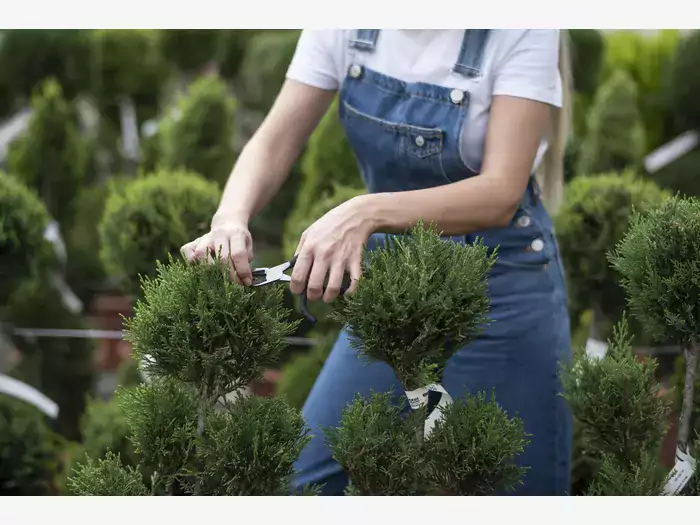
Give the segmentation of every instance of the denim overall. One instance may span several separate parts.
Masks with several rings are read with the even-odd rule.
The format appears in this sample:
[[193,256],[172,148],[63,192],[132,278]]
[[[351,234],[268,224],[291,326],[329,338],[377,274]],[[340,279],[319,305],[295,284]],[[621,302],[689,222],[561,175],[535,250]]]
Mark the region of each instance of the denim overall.
[[[498,247],[498,259],[489,276],[492,323],[477,340],[456,352],[445,368],[442,383],[452,397],[495,389],[496,399],[509,414],[521,416],[531,441],[517,462],[529,468],[517,495],[564,495],[569,493],[572,432],[572,419],[561,394],[557,374],[560,361],[571,360],[569,319],[563,273],[551,221],[541,202],[536,181],[532,177],[510,226],[451,237],[458,243],[472,243],[478,235],[490,247]],[[408,83],[379,73],[362,66],[362,54],[372,52],[378,40],[379,30],[358,30],[350,44],[356,55],[340,91],[340,116],[369,192],[394,192],[435,187],[478,175],[460,159],[459,140],[469,108],[469,93],[424,83]],[[368,397],[371,391],[404,391],[390,367],[383,363],[365,363],[350,346],[345,329],[339,337],[302,410],[314,436],[297,463],[296,488],[310,483],[325,484],[322,495],[341,495],[349,480],[326,445],[321,427],[338,425],[342,410],[357,393]],[[480,75],[481,60],[489,30],[466,30],[454,73],[473,77]],[[368,242],[368,250],[381,243],[384,235],[373,235]]]

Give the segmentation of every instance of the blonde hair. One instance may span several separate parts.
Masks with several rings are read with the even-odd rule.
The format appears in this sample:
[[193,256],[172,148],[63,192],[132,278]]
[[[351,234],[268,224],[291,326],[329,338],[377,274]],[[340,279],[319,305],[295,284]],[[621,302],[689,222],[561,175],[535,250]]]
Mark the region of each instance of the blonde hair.
[[559,69],[562,81],[562,108],[551,108],[550,119],[550,127],[547,135],[548,143],[548,148],[537,170],[537,178],[542,190],[542,197],[546,207],[551,214],[556,214],[563,198],[564,180],[564,156],[570,132],[572,111],[571,94],[571,65],[570,48],[567,30],[561,30],[559,44]]

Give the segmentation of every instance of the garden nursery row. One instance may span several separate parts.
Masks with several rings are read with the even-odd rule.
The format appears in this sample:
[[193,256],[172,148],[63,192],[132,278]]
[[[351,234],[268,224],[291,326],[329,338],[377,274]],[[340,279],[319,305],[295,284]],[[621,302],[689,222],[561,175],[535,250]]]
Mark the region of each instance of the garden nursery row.
[[[512,493],[528,474],[517,460],[530,442],[522,420],[498,405],[498,392],[443,392],[441,371],[455,349],[472,340],[491,322],[487,282],[499,255],[479,242],[463,245],[445,241],[433,225],[422,223],[366,252],[356,293],[329,304],[310,305],[319,322],[312,324],[299,314],[287,286],[241,287],[229,280],[225,262],[188,264],[180,258],[180,246],[207,232],[231,166],[275,99],[296,46],[299,31],[255,30],[6,30],[0,38],[0,214],[0,380],[22,381],[57,405],[53,414],[0,390],[0,495],[317,495],[320,486],[293,487],[294,464],[311,436],[300,410],[342,326],[347,326],[363,358],[389,364],[404,390],[356,397],[345,409],[339,427],[323,428],[326,444],[349,477],[348,495],[487,495]],[[564,195],[551,210],[566,274],[575,357],[560,366],[563,395],[575,418],[571,495],[700,495],[700,476],[693,474],[700,451],[697,378],[700,326],[700,176],[700,33],[568,30],[572,68],[572,130],[566,147]],[[336,102],[318,126],[277,197],[251,224],[257,266],[271,266],[291,257],[302,232],[333,207],[366,191],[338,118]],[[110,393],[100,392],[97,339],[76,337],[40,337],[26,331],[94,329],[93,307],[107,296],[125,300],[123,328],[132,355],[121,361]],[[276,375],[273,392],[263,396],[253,387]],[[425,394],[409,401],[403,391]]]

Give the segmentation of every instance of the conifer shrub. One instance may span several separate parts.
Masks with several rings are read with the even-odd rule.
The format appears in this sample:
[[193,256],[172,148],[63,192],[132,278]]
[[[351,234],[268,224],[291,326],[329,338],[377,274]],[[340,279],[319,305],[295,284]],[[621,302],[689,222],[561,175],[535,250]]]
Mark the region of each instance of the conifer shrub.
[[603,59],[605,46],[605,41],[601,32],[596,29],[573,29],[567,31],[571,44],[571,52],[572,72],[574,88],[576,92],[588,95],[592,95],[598,87],[598,83],[603,63]]
[[209,62],[215,60],[219,43],[219,35],[217,30],[207,29],[166,29],[161,31],[160,38],[164,57],[171,62],[179,69],[186,72],[196,72]]
[[220,192],[218,185],[190,172],[161,170],[127,182],[112,185],[99,227],[101,243],[100,256],[107,274],[117,279],[129,293],[139,293],[139,275],[155,276],[156,260],[167,261],[169,254],[178,256],[181,246],[209,231],[209,222],[218,207]]
[[622,276],[622,283],[627,293],[630,310],[654,338],[676,344],[683,348],[686,364],[683,399],[678,428],[678,450],[687,454],[691,449],[691,425],[700,337],[700,322],[697,313],[700,308],[700,283],[697,278],[700,267],[700,199],[675,197],[667,200],[659,206],[644,215],[637,215],[632,222],[629,230],[610,255],[610,261]]
[[[74,493],[89,495],[180,494],[213,495],[286,495],[289,491],[294,462],[309,438],[301,415],[281,398],[246,397],[237,392],[275,362],[295,324],[285,321],[290,312],[282,308],[282,288],[273,286],[257,288],[241,287],[229,279],[228,269],[219,258],[212,264],[198,262],[191,265],[171,258],[167,265],[159,263],[156,277],[143,279],[143,298],[136,303],[134,316],[124,322],[136,357],[142,360],[152,382],[119,392],[121,405],[129,425],[132,443],[139,460],[138,470],[125,466],[117,456],[83,461],[69,482]],[[141,476],[146,469],[152,473],[144,484]]]
[[49,242],[44,239],[44,231],[50,221],[50,217],[44,205],[36,193],[14,177],[0,171],[0,304],[4,305],[20,283],[25,279],[39,276],[53,262],[53,253]]
[[474,339],[488,321],[487,275],[497,257],[480,242],[464,246],[441,239],[436,229],[419,223],[407,236],[388,238],[384,244],[367,253],[361,278],[354,294],[341,299],[333,313],[334,319],[347,325],[353,346],[366,358],[391,365],[406,394],[413,410],[406,418],[401,417],[403,403],[393,397],[394,393],[377,394],[368,399],[357,398],[344,412],[338,429],[325,429],[336,459],[348,473],[351,483],[348,492],[354,494],[441,494],[464,495],[489,494],[513,488],[525,472],[514,465],[514,457],[524,449],[526,442],[522,421],[508,416],[498,406],[494,398],[488,399],[483,392],[452,403],[449,395],[439,383],[446,362],[458,348]]
[[254,29],[223,29],[218,31],[217,62],[218,62],[220,74],[227,79],[235,79],[237,76],[250,41],[253,36],[262,31]]
[[680,133],[692,129],[700,129],[700,103],[696,95],[700,86],[700,74],[697,67],[697,57],[700,52],[700,31],[696,30],[689,34],[679,46],[671,67],[668,97],[670,102],[675,130]]
[[208,179],[218,182],[223,188],[232,170],[235,158],[233,142],[236,101],[228,92],[227,86],[218,76],[208,75],[195,80],[189,87],[188,92],[181,97],[177,105],[179,111],[177,118],[171,116],[163,122],[158,134],[160,141],[161,162],[163,167],[170,169],[180,169],[196,172]]
[[586,122],[587,132],[582,143],[578,169],[578,174],[593,174],[638,167],[645,152],[645,130],[638,104],[638,89],[633,79],[624,71],[616,71],[598,89],[588,113]]
[[612,325],[620,319],[625,306],[624,291],[619,284],[620,275],[608,264],[607,255],[622,238],[635,211],[640,213],[659,204],[670,195],[658,187],[655,183],[637,176],[631,170],[620,174],[614,173],[577,177],[567,185],[562,206],[555,219],[556,233],[564,262],[570,299],[576,310],[592,309],[594,313],[591,335],[604,340],[608,337],[606,325]]
[[37,191],[45,204],[50,214],[65,228],[69,227],[73,219],[75,199],[84,180],[88,159],[88,146],[79,134],[77,122],[77,115],[73,104],[65,100],[61,86],[52,78],[42,84],[32,98],[32,113],[26,132],[10,146],[7,160],[8,170],[30,187]]

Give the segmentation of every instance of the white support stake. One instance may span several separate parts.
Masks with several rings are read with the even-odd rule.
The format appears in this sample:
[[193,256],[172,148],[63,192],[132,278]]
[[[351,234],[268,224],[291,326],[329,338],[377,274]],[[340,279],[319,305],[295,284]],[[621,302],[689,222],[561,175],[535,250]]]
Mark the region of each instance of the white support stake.
[[6,394],[26,402],[36,407],[49,417],[53,419],[57,418],[59,411],[59,407],[55,402],[33,387],[23,382],[5,375],[0,375],[0,394]]
[[601,359],[604,358],[607,352],[608,345],[604,342],[596,339],[588,338],[586,345],[586,353],[589,358],[597,358]]

